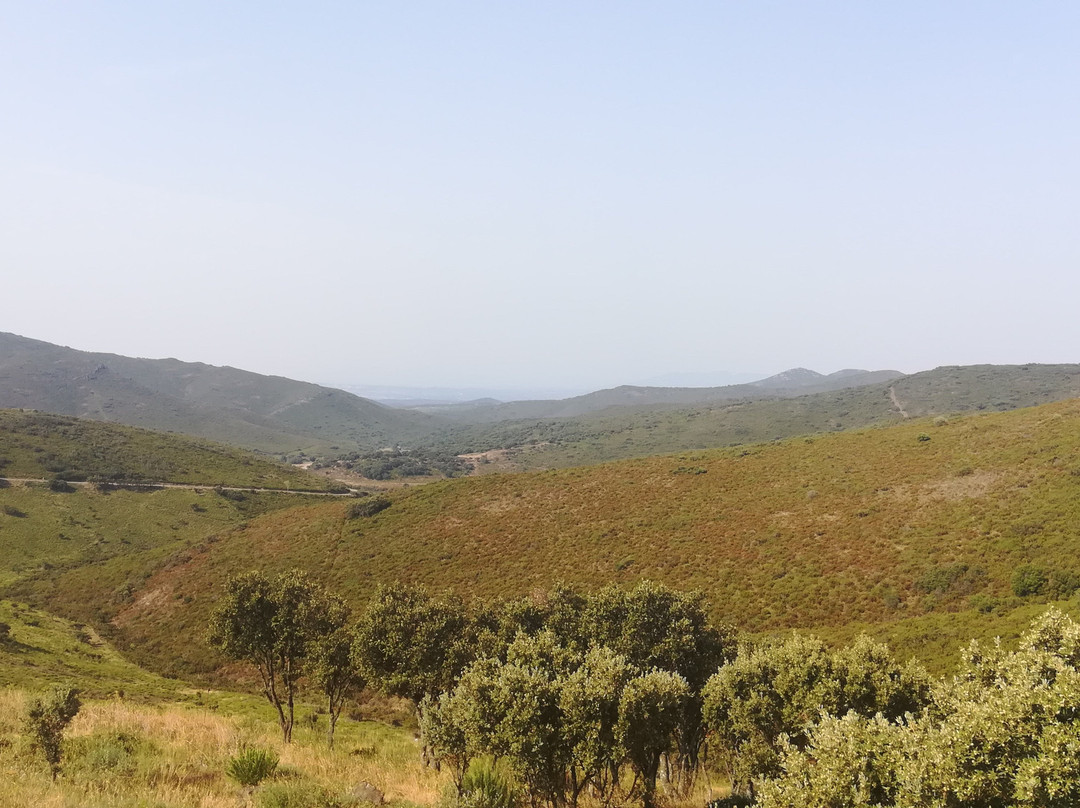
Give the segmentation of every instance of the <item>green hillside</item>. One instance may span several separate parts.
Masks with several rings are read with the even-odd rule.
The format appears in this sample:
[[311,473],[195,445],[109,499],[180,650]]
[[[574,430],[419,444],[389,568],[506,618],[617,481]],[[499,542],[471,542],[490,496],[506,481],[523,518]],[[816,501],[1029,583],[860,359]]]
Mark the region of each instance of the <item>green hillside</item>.
[[180,436],[62,416],[16,410],[0,410],[0,476],[15,478],[59,478],[71,481],[91,480],[110,481],[150,481],[180,484],[217,485],[321,491],[329,490],[330,484],[326,479],[297,468],[265,459],[239,449]]
[[[652,579],[707,592],[715,617],[752,632],[814,627],[840,636],[851,622],[879,627],[905,651],[919,650],[927,633],[960,637],[995,632],[999,621],[1020,605],[1068,596],[1080,581],[1080,401],[1072,401],[1012,412],[937,419],[742,448],[685,453],[583,468],[455,480],[399,491],[388,508],[371,517],[348,518],[346,503],[317,504],[268,514],[191,550],[147,579],[114,616],[125,642],[143,650],[146,660],[204,672],[214,662],[202,648],[174,643],[175,625],[200,625],[228,574],[255,566],[272,571],[300,565],[357,602],[364,602],[378,582],[414,581],[471,595],[518,595],[561,579],[590,589],[605,583]],[[51,578],[56,589],[43,600],[74,606],[69,591],[91,600],[105,594],[96,577],[77,569]],[[1013,595],[1013,575],[1026,564],[1044,577],[1040,590],[1024,599]]]
[[1080,396],[1080,365],[1042,365],[946,367],[906,376],[890,371],[843,370],[827,376],[799,368],[750,384],[711,388],[617,387],[559,401],[529,401],[437,408],[430,413],[387,407],[340,390],[226,367],[83,352],[9,334],[0,334],[0,407],[23,408],[187,434],[277,455],[302,453],[325,460],[396,447],[451,455],[501,451],[498,462],[481,464],[480,471],[559,468],[662,453],[736,445],[901,421],[907,418],[976,410],[1006,410]]
[[938,368],[881,383],[793,397],[685,407],[613,408],[580,417],[514,421],[458,427],[439,438],[445,447],[463,453],[505,448],[509,454],[491,469],[534,469],[568,467],[668,452],[747,444],[788,437],[900,422],[910,418],[975,411],[1006,411],[1080,396],[1080,365],[1040,365],[1006,366],[986,365]]
[[[53,592],[58,576],[77,571],[95,584],[92,596],[72,586],[63,590],[73,607],[62,612],[75,620],[94,621],[108,634],[107,616],[137,589],[145,576],[184,549],[268,512],[312,501],[328,490],[327,479],[257,457],[241,450],[139,429],[32,412],[0,411],[0,534],[0,584],[13,594]],[[39,478],[98,481],[87,486],[25,481]],[[130,484],[148,479],[182,487],[157,488]],[[255,491],[250,488],[289,489],[289,493]]]

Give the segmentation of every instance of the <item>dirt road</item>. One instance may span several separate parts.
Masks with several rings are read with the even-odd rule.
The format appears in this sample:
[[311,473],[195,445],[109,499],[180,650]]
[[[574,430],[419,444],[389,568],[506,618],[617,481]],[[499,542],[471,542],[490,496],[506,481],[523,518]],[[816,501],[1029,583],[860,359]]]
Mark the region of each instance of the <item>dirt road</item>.
[[[75,487],[88,487],[100,484],[119,489],[174,489],[197,490],[214,490],[255,493],[275,493],[311,496],[346,497],[352,496],[354,492],[351,488],[348,492],[338,492],[299,490],[286,488],[270,488],[219,486],[214,484],[181,484],[149,481],[137,482],[84,482],[66,481],[68,485]],[[47,484],[51,480],[32,478],[0,478],[10,484]]]
[[890,386],[889,389],[889,393],[892,403],[904,420],[909,418],[908,413],[903,408],[896,395],[894,387]]

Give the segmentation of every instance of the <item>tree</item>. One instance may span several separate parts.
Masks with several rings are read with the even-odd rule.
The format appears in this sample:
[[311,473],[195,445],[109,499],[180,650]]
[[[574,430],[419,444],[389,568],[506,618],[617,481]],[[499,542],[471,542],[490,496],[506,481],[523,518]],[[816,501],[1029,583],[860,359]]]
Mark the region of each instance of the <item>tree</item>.
[[563,679],[560,697],[563,733],[569,748],[568,782],[571,806],[576,806],[580,795],[587,785],[592,784],[601,796],[609,797],[618,784],[618,770],[622,755],[618,734],[620,700],[627,683],[637,672],[624,658],[605,647],[593,647],[585,656],[581,665]]
[[908,714],[919,714],[931,699],[930,679],[916,664],[900,665],[894,661],[887,647],[862,635],[851,645],[831,655],[819,639],[794,635],[779,644],[753,649],[744,647],[733,662],[723,666],[704,688],[704,720],[724,746],[733,783],[740,790],[752,791],[753,779],[778,775],[784,749],[803,749],[809,744],[809,731],[825,714],[840,717],[850,712],[868,719],[879,714],[886,720],[897,720]]
[[620,742],[632,767],[641,783],[644,808],[652,808],[655,804],[655,790],[661,757],[673,747],[676,733],[683,717],[683,709],[690,692],[686,682],[680,675],[665,671],[654,670],[628,682],[620,698],[618,731]]
[[28,732],[34,743],[42,752],[50,767],[53,780],[55,780],[60,770],[62,751],[63,732],[81,708],[81,703],[78,690],[70,687],[55,688],[43,698],[36,699],[30,704],[26,720]]
[[507,650],[506,660],[487,658],[476,661],[466,669],[452,693],[427,707],[437,709],[437,716],[428,717],[426,710],[423,719],[433,731],[430,739],[438,756],[453,763],[458,771],[464,772],[470,760],[480,754],[488,754],[506,761],[526,788],[534,806],[540,798],[554,808],[565,804],[570,781],[568,771],[572,765],[573,733],[567,731],[563,709],[564,683],[581,662],[580,655],[561,646],[552,632],[544,631],[532,636],[521,632]]
[[434,698],[452,688],[471,656],[466,637],[468,622],[464,606],[458,599],[434,597],[422,587],[397,584],[380,588],[356,629],[355,658],[363,668],[366,677],[387,693],[411,700],[419,715],[424,697]]
[[682,592],[658,583],[643,581],[630,590],[614,585],[608,586],[588,597],[584,623],[590,630],[589,643],[608,647],[625,657],[630,664],[643,671],[657,669],[679,674],[686,682],[689,689],[676,735],[678,758],[675,775],[680,790],[685,794],[692,786],[706,732],[702,719],[702,688],[719,666],[734,656],[736,644],[734,628],[712,626],[708,620],[704,595],[699,592]]
[[476,753],[476,736],[469,722],[472,704],[465,695],[458,696],[457,688],[453,693],[443,693],[436,699],[427,696],[421,712],[420,732],[437,764],[448,766],[459,797],[462,793],[464,778]]
[[822,710],[834,712],[838,699],[838,685],[833,676],[832,662],[825,646],[817,639],[794,635],[781,643],[766,647],[741,649],[735,660],[721,667],[704,687],[704,720],[723,746],[733,789],[752,793],[753,778],[775,774],[779,769],[780,757],[777,741],[785,734],[800,748],[806,744],[806,728],[816,720]]
[[306,669],[311,680],[327,698],[329,720],[328,733],[328,746],[333,749],[336,724],[347,699],[363,689],[366,682],[354,657],[355,629],[348,626],[349,610],[343,600],[335,596],[327,595],[321,619],[322,625],[318,627],[309,650]]
[[266,698],[276,709],[284,741],[290,743],[294,721],[294,699],[305,661],[314,642],[328,630],[324,616],[330,601],[324,590],[297,569],[268,579],[260,572],[251,572],[231,577],[227,583],[225,596],[211,617],[209,642],[230,658],[249,662],[258,669]]
[[780,773],[759,783],[759,804],[764,808],[785,808],[795,803],[812,808],[837,808],[860,805],[903,808],[934,808],[938,806],[1060,808],[1080,804],[1080,641],[1080,627],[1059,612],[1050,610],[1032,624],[1014,652],[1007,652],[998,644],[988,648],[973,642],[965,652],[958,675],[934,688],[933,702],[922,714],[890,722],[882,714],[869,718],[849,711],[844,717],[825,716],[809,733],[804,748],[786,744]]

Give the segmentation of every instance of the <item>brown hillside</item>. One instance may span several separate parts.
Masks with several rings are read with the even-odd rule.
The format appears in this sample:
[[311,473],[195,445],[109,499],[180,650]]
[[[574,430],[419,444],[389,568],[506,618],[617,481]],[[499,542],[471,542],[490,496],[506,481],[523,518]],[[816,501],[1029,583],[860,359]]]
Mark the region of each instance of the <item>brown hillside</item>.
[[945,423],[927,421],[731,450],[665,456],[581,469],[449,481],[397,493],[390,508],[371,518],[346,519],[346,503],[315,505],[261,516],[154,575],[117,620],[128,640],[180,655],[201,653],[170,640],[174,620],[200,625],[228,574],[254,567],[273,570],[300,565],[361,604],[379,581],[408,580],[475,595],[515,595],[562,580],[588,587],[647,578],[707,591],[716,615],[749,630],[875,623],[978,606],[992,612],[1018,606],[1010,591],[1013,570],[1028,562],[1056,575],[1080,572],[1080,402],[1072,401],[1008,413],[970,416]]

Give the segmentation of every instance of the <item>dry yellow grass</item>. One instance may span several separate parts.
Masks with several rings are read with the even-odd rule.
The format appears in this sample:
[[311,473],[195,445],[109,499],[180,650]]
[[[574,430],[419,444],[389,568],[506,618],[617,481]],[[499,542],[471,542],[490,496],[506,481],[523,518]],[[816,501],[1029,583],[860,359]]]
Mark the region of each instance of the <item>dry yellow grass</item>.
[[[275,724],[247,716],[226,716],[184,707],[134,705],[118,700],[86,703],[66,732],[64,771],[55,783],[23,734],[21,722],[29,695],[10,689],[0,692],[0,805],[42,808],[123,808],[127,806],[159,806],[173,808],[223,808],[258,804],[258,793],[240,787],[225,775],[227,760],[243,747],[271,748],[280,755],[279,781],[313,783],[342,798],[357,784],[366,780],[381,789],[392,804],[433,804],[445,778],[421,765],[412,740],[402,732],[378,725],[342,722],[337,748],[329,751],[320,732],[302,729],[293,745],[282,745]],[[125,745],[132,753],[122,754]]]

